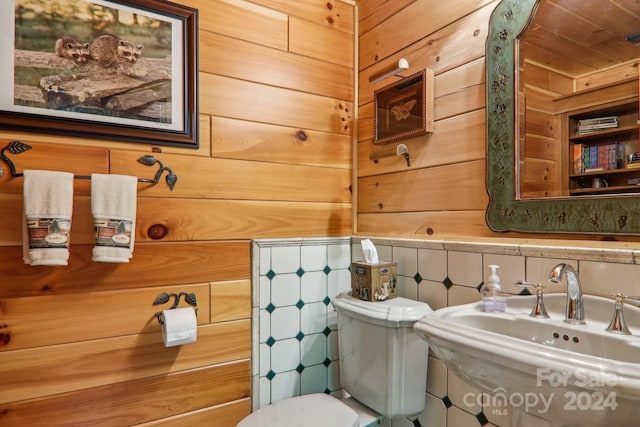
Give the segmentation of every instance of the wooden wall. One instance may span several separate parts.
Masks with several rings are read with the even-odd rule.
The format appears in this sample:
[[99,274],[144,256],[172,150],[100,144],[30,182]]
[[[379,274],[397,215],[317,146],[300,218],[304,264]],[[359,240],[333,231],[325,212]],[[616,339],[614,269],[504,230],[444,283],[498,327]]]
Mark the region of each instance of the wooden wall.
[[[3,221],[0,238],[0,425],[5,426],[152,426],[232,426],[250,411],[251,238],[341,236],[352,232],[352,158],[354,5],[349,1],[243,0],[176,0],[181,4],[199,9],[200,148],[196,150],[22,132],[0,131],[1,146],[14,139],[33,145],[33,150],[12,157],[19,169],[65,170],[78,174],[113,173],[152,176],[155,170],[139,164],[135,159],[151,152],[179,176],[174,192],[165,185],[139,185],[135,252],[130,264],[103,264],[91,262],[92,236],[89,181],[75,181],[74,205],[69,267],[29,267],[22,262],[22,180],[5,175],[0,178],[0,209]],[[195,292],[198,302],[198,343],[165,349],[152,303],[160,292]],[[159,241],[151,238],[147,230],[156,223],[165,226],[169,233]]]
[[[491,12],[498,3],[494,0],[453,0],[445,2],[422,0],[360,0],[359,5],[359,102],[357,165],[357,205],[356,232],[406,234],[440,237],[448,235],[469,236],[494,236],[484,219],[488,198],[485,188],[485,42]],[[433,133],[403,141],[408,147],[411,158],[410,168],[401,157],[381,159],[377,164],[369,160],[369,152],[380,148],[373,144],[374,118],[373,91],[398,80],[391,78],[371,85],[368,77],[402,57],[406,58],[411,66],[406,75],[428,68],[435,73],[435,127]]]
[[525,62],[520,69],[520,105],[522,113],[519,118],[523,125],[520,129],[519,137],[520,193],[522,198],[560,196],[565,196],[568,190],[564,184],[566,177],[562,175],[564,161],[568,159],[562,154],[561,133],[561,116],[555,114],[553,106],[553,99],[573,92],[574,86],[573,79],[530,62]]
[[[451,236],[458,238],[483,237],[637,241],[635,236],[596,236],[590,235],[530,234],[513,232],[497,233],[489,229],[484,219],[488,200],[485,183],[485,119],[485,44],[491,13],[500,0],[453,0],[445,2],[434,2],[426,0],[358,0],[358,114],[354,232],[359,234],[385,236],[390,234],[441,238]],[[402,157],[384,158],[375,163],[369,159],[369,153],[381,148],[373,143],[374,129],[374,91],[398,80],[394,77],[371,85],[370,76],[398,61],[402,57],[408,59],[411,68],[402,74],[409,75],[425,68],[433,69],[435,76],[435,127],[433,133],[401,141],[408,146],[412,164],[409,168]],[[558,150],[549,140],[559,129],[546,111],[536,110],[544,97],[567,90],[567,81],[555,79],[544,82],[546,77],[535,70],[538,87],[530,87],[528,95],[532,98],[531,114],[538,114],[537,138],[547,143],[543,150],[531,149],[520,154],[538,158],[535,169],[524,173],[547,174],[548,181],[555,181],[560,172],[549,160],[549,151]],[[628,63],[605,73],[595,73],[575,80],[570,91],[606,84],[637,74],[637,64]],[[552,184],[540,187],[527,186],[526,192],[535,194],[556,191]]]

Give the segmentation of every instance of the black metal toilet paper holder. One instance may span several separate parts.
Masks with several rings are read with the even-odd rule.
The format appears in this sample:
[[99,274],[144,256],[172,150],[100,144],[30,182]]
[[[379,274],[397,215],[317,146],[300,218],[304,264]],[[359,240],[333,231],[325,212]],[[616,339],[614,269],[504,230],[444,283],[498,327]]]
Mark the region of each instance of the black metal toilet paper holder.
[[[195,307],[196,316],[198,311],[196,297],[195,293],[180,292],[179,294],[173,293],[169,293],[163,292],[157,296],[152,305],[157,305],[164,304],[170,301],[171,297],[174,297],[175,299],[172,305],[169,309],[173,309],[177,308],[183,295],[185,298],[185,302],[194,307]],[[155,312],[155,316],[161,325],[165,325],[162,319],[162,311]]]

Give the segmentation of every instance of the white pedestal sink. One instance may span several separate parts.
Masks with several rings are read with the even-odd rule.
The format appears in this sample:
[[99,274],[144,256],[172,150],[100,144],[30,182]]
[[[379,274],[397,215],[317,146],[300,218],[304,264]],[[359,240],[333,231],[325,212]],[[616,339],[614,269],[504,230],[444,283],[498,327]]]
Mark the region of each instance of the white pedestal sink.
[[571,325],[563,321],[566,294],[545,294],[544,300],[550,319],[529,317],[536,296],[516,296],[507,298],[507,310],[503,313],[486,313],[481,310],[481,302],[438,309],[415,324],[416,333],[428,342],[429,346],[445,365],[462,379],[489,394],[492,406],[514,413],[521,410],[559,426],[576,427],[605,426],[609,427],[638,425],[640,421],[640,309],[630,305],[624,305],[624,316],[633,335],[616,334],[605,331],[614,313],[615,300],[587,295],[583,298],[586,325]]

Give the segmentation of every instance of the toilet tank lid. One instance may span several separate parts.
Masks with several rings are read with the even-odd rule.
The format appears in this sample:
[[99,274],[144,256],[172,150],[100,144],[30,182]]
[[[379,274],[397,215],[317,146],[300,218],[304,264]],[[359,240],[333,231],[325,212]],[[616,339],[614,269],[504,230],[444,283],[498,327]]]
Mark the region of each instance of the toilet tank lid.
[[345,292],[340,294],[334,298],[332,302],[334,306],[338,311],[343,310],[363,319],[379,324],[382,323],[392,327],[409,327],[426,315],[433,311],[428,304],[422,302],[400,297],[393,298],[388,300],[371,302],[352,297],[349,293]]

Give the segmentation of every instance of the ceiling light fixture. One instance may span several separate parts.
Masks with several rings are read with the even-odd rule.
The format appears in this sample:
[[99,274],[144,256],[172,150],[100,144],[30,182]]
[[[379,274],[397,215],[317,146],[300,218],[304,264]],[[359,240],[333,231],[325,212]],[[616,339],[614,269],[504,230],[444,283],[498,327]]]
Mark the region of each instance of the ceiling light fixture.
[[640,32],[635,32],[637,33],[630,34],[625,36],[625,40],[631,43],[638,44],[640,43]]

